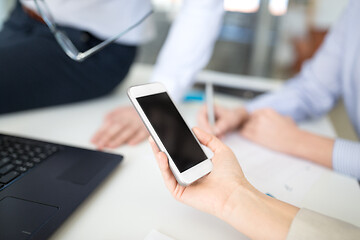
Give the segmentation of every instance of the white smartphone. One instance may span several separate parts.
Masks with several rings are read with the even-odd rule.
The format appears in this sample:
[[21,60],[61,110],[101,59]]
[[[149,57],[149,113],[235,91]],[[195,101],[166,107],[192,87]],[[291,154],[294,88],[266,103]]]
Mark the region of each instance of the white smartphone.
[[170,168],[179,184],[185,186],[189,185],[212,171],[212,163],[206,152],[186,123],[175,105],[166,91],[165,87],[160,83],[150,83],[129,88],[128,95],[131,101],[144,123],[160,150],[166,154],[168,158]]

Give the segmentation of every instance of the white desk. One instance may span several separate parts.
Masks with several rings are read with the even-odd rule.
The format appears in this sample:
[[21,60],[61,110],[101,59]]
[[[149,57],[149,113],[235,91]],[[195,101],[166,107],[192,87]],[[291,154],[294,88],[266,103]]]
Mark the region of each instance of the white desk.
[[[247,239],[240,233],[214,217],[191,208],[175,201],[165,188],[148,143],[146,142],[134,147],[121,147],[113,152],[124,154],[125,159],[113,173],[78,209],[58,230],[51,239],[143,239],[153,228],[177,240],[194,239]],[[152,68],[144,66],[137,66],[116,94],[103,98],[82,103],[5,115],[0,116],[0,131],[87,148],[94,148],[88,141],[92,135],[100,125],[104,114],[110,110],[120,105],[129,103],[125,94],[126,89],[130,84],[146,82]],[[357,181],[326,170],[319,180],[313,186],[302,202],[302,206],[348,221],[360,227],[360,189]],[[330,136],[335,136],[334,130],[327,118],[303,125],[306,128]],[[201,104],[185,104],[181,107],[186,119],[191,125],[195,124],[195,114]],[[241,103],[241,101],[227,97],[218,97],[216,101],[230,105]],[[200,78],[206,78],[215,74],[209,73],[201,74]],[[218,77],[234,77],[227,75],[218,75]]]

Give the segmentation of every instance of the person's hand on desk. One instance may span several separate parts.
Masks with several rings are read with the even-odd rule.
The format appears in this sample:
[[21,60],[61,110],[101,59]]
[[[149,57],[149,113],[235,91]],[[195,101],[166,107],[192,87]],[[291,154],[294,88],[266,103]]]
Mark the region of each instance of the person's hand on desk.
[[252,113],[246,122],[241,129],[240,132],[244,137],[256,143],[277,151],[286,152],[290,149],[294,147],[298,140],[300,134],[299,129],[296,124],[291,118],[282,116],[273,110],[271,109],[260,109]]
[[214,107],[215,121],[215,126],[211,126],[208,120],[206,104],[200,110],[197,117],[198,123],[201,128],[210,133],[214,133],[218,137],[223,136],[228,133],[239,129],[242,124],[246,121],[249,116],[245,108],[241,107],[233,109],[229,109],[221,106],[215,105]]
[[116,109],[111,112],[105,116],[103,123],[99,130],[95,134],[92,139],[91,142],[95,145],[100,149],[109,148],[115,148],[120,146],[124,144],[135,145],[146,139],[149,135],[147,130],[137,113],[135,109],[131,106],[124,106]]
[[[175,199],[203,211],[214,215],[222,219],[232,225],[239,231],[254,239],[285,239],[290,225],[298,210],[298,208],[272,198],[258,191],[247,181],[237,160],[231,149],[221,142],[218,138],[203,131],[198,128],[193,129],[200,142],[208,147],[214,152],[213,163],[213,169],[211,173],[189,186],[185,187],[178,184],[169,167],[168,160],[165,154],[159,150],[152,138],[149,138],[150,143],[157,161],[166,186]],[[261,231],[258,230],[261,225]]]
[[299,157],[304,158],[331,168],[332,166],[332,156],[334,140],[316,135],[303,130],[297,127],[296,123],[291,118],[282,116],[272,109],[259,109],[251,114],[249,118],[240,131],[241,134],[246,138],[254,142],[270,149]]

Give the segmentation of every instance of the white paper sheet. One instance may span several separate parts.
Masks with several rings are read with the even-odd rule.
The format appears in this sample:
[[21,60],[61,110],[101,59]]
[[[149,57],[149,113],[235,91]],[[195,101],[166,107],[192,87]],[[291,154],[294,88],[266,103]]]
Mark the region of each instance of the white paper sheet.
[[308,161],[300,159],[284,154],[269,150],[244,139],[239,134],[231,134],[222,139],[234,152],[238,159],[246,177],[256,188],[264,193],[267,193],[280,200],[293,204],[297,206],[301,206],[301,201],[314,183],[320,178],[321,174],[325,171],[324,168]]

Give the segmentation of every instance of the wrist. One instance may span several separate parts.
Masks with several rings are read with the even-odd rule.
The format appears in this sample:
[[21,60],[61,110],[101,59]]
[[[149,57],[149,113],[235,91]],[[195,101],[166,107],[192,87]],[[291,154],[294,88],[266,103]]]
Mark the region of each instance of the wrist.
[[239,108],[235,108],[234,111],[236,116],[235,116],[238,121],[236,128],[240,128],[243,123],[247,121],[250,115],[246,108],[242,107],[237,107]]
[[[227,199],[222,208],[221,214],[218,217],[227,222],[231,224],[232,219],[235,218],[238,213],[238,212],[243,209],[240,207],[246,208],[246,207],[250,202],[254,201],[258,201],[259,197],[257,191],[250,183],[246,182],[247,183],[240,184],[235,188],[234,189]],[[242,213],[241,215],[237,217],[243,217]]]
[[252,239],[285,239],[292,222],[296,215],[299,209],[293,206],[268,196],[255,189],[249,182],[238,187],[229,197],[223,209],[221,219],[227,222],[236,229]]
[[296,126],[289,131],[287,131],[288,137],[286,137],[286,142],[284,143],[284,147],[279,151],[292,155],[299,156],[303,153],[303,149],[306,148],[307,140],[306,132]]
[[292,151],[288,153],[296,156],[302,158],[318,163],[327,167],[332,168],[332,155],[334,144],[334,140],[330,138],[319,136],[301,129],[298,129],[295,138],[294,146],[288,149]]

